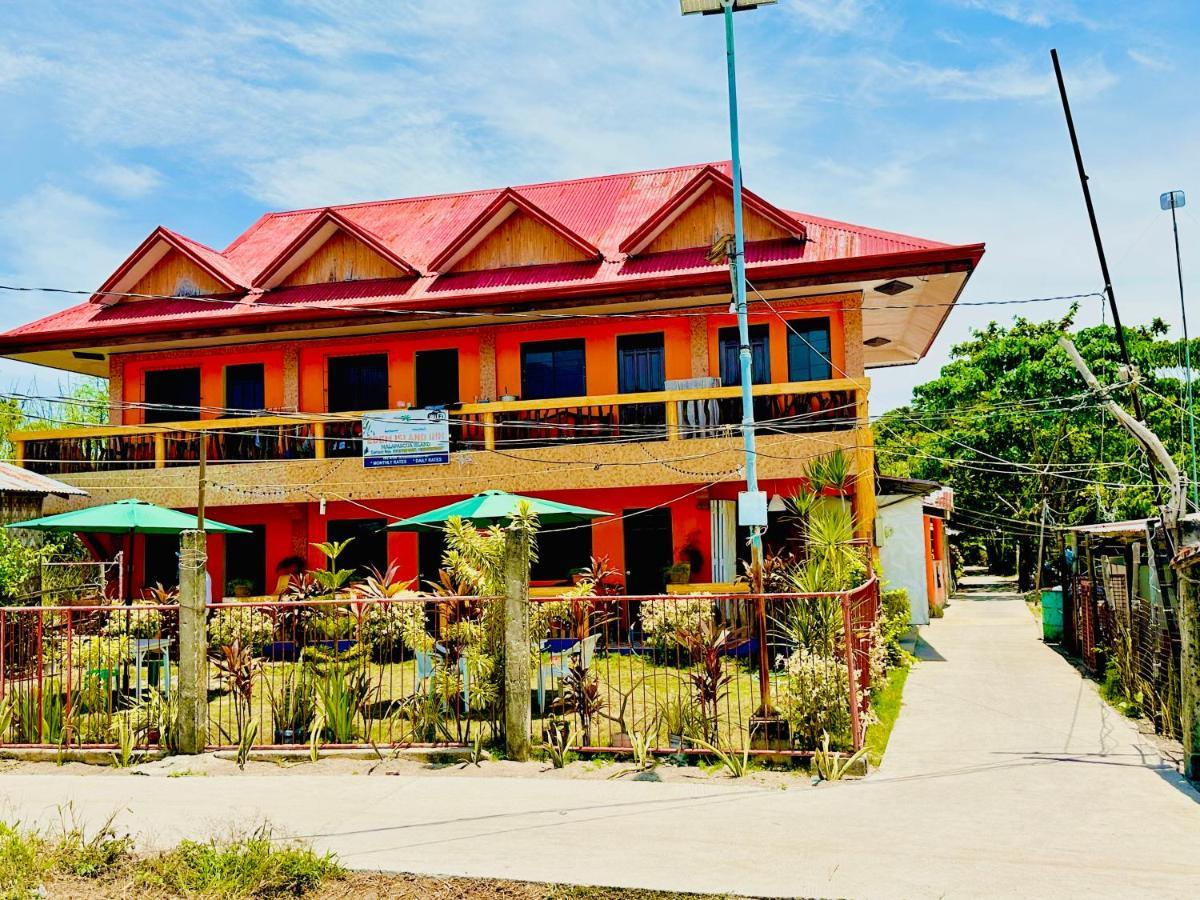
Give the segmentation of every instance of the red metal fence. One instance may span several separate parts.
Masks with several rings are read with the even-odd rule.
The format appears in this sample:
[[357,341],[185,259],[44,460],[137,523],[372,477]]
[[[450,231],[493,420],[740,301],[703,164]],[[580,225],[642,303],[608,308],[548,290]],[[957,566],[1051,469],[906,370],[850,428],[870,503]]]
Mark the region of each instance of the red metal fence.
[[[535,741],[567,727],[579,749],[609,752],[626,750],[637,736],[658,751],[703,752],[704,745],[783,754],[809,754],[826,731],[840,750],[862,747],[876,637],[879,589],[874,579],[851,593],[825,594],[603,596],[532,600],[531,691]],[[209,742],[215,749],[248,746],[396,747],[490,742],[501,735],[502,635],[499,598],[406,595],[398,597],[225,604],[209,606]],[[14,607],[0,609],[0,739],[4,744],[50,747],[172,746],[179,653],[177,605]],[[768,621],[765,640],[758,626],[760,608]]]

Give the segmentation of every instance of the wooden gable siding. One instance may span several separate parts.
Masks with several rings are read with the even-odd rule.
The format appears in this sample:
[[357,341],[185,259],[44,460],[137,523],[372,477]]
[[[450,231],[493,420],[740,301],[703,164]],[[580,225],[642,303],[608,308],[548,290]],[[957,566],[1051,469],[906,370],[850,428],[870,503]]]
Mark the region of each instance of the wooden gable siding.
[[403,277],[406,273],[357,238],[339,229],[306,260],[287,276],[281,285],[288,286],[331,282]]
[[[136,284],[129,289],[129,293],[171,296],[177,295],[214,294],[227,293],[230,289],[176,249],[170,249]],[[128,297],[123,300],[136,300],[144,298]]]
[[[711,187],[671,223],[642,252],[650,253],[712,246],[715,231],[724,234],[733,234],[732,195]],[[770,240],[789,237],[788,233],[770,221],[749,210],[744,210],[744,228],[746,241]]]
[[498,226],[450,270],[455,272],[474,271],[521,266],[580,261],[588,259],[586,255],[554,231],[521,210],[517,210]]

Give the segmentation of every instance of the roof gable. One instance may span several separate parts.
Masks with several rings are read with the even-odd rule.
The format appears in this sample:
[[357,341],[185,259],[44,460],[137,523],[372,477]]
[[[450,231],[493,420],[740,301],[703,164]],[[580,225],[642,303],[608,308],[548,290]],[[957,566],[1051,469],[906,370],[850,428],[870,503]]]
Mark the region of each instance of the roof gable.
[[334,210],[327,208],[311,220],[267,265],[254,279],[254,287],[266,289],[287,285],[313,284],[322,282],[404,277],[419,274],[415,268],[388,247],[378,236]]
[[238,291],[248,286],[248,279],[241,275],[231,263],[218,252],[160,226],[156,228],[104,283],[92,298],[92,302],[107,306],[124,300],[144,298],[121,296],[125,294],[146,294],[172,296],[179,294],[187,296]]
[[[722,233],[732,233],[732,206],[733,184],[731,178],[713,166],[706,166],[627,236],[620,243],[621,252],[632,255],[711,246],[714,227]],[[743,188],[744,230],[748,241],[788,238],[806,241],[806,231],[803,225],[786,212]]]
[[506,268],[516,266],[569,262],[600,258],[601,252],[595,245],[544,211],[513,189],[505,188],[451,241],[430,261],[429,268],[436,272],[471,271],[481,268]]

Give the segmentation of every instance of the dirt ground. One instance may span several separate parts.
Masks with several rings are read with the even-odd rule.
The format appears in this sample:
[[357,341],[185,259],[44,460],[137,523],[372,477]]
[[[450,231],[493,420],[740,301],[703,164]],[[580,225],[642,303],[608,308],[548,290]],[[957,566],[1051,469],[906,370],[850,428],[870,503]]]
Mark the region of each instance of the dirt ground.
[[754,761],[746,776],[736,780],[718,765],[704,764],[677,765],[665,758],[650,772],[637,772],[632,762],[605,758],[578,759],[557,770],[544,761],[520,762],[486,759],[475,765],[469,762],[437,763],[395,756],[381,748],[382,759],[341,756],[321,757],[315,764],[303,756],[248,760],[244,770],[239,770],[232,754],[222,752],[199,755],[166,757],[124,769],[98,763],[39,761],[0,759],[0,774],[49,774],[100,777],[238,777],[242,775],[285,776],[292,772],[314,775],[383,777],[390,776],[413,776],[458,778],[501,777],[583,780],[632,779],[674,783],[698,783],[744,787],[750,785],[788,789],[809,787],[812,781],[804,767],[766,767]]
[[[470,900],[739,900],[731,895],[706,895],[546,884],[484,879],[447,878],[401,874],[350,872],[342,878],[328,882],[316,891],[306,896],[315,900],[345,900],[370,897],[385,900],[456,900],[461,897]],[[170,895],[147,894],[126,876],[117,876],[97,880],[81,879],[55,880],[45,885],[44,897],[50,900],[124,900],[132,896],[146,897],[150,900],[166,900]]]

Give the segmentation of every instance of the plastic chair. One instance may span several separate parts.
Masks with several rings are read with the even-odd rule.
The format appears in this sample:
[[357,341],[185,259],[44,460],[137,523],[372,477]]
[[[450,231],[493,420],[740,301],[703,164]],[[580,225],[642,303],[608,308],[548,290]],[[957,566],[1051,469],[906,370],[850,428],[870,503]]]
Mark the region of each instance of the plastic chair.
[[[585,670],[590,668],[593,655],[601,635],[597,634],[590,636],[582,641],[578,641],[555,659],[555,654],[551,653],[551,661],[539,667],[537,689],[539,713],[544,715],[545,707],[546,683],[563,677],[569,672],[574,658],[578,657],[580,664]],[[549,643],[545,641],[543,648]]]
[[[156,678],[148,679],[148,685],[156,688],[165,696],[169,696],[171,680],[170,673],[170,638],[152,638],[148,639],[133,639],[132,646],[134,657],[135,686],[138,697],[142,689],[142,669],[146,662],[147,654],[162,655]],[[146,674],[150,674],[148,666]]]
[[[432,654],[421,651],[415,651],[417,686],[418,691],[424,686],[430,693],[433,689],[432,679],[436,670]],[[466,658],[459,658],[459,668],[463,685],[462,693],[464,705],[468,710],[470,706],[469,681],[469,673]],[[445,656],[445,648],[435,644],[435,651],[441,656]]]

